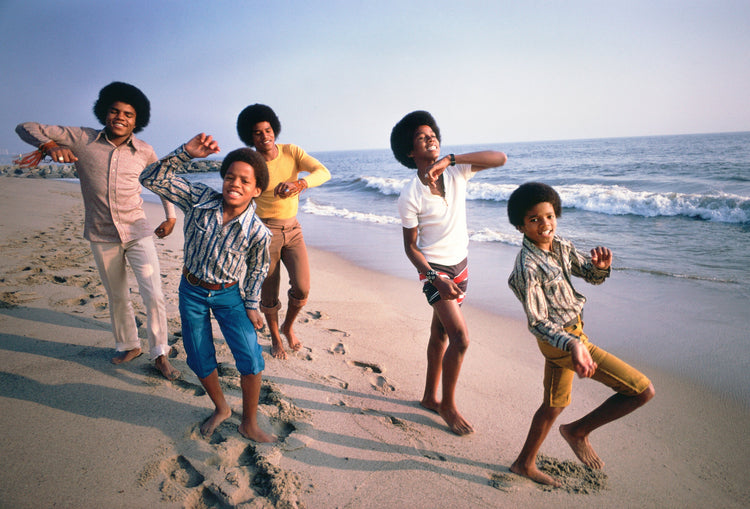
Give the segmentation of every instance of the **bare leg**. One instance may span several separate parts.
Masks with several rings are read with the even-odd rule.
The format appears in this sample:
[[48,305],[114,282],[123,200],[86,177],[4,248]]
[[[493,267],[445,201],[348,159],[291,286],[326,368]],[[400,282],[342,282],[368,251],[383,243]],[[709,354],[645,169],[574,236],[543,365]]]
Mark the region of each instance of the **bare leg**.
[[166,355],[161,355],[155,359],[155,366],[162,374],[166,379],[172,381],[178,379],[181,375],[180,371],[174,368],[169,361]]
[[264,313],[271,337],[272,343],[271,353],[272,357],[282,360],[287,359],[287,354],[284,348],[279,329],[278,311],[269,311]]
[[257,414],[261,383],[261,373],[254,375],[241,375],[241,385],[243,397],[243,418],[238,430],[244,437],[257,442],[276,442],[277,436],[265,432],[259,427],[257,419]]
[[440,400],[438,397],[438,393],[442,369],[443,359],[448,343],[448,338],[441,324],[436,312],[433,312],[430,334],[427,350],[427,369],[425,387],[423,397],[420,405],[425,408],[435,412],[439,412]]
[[442,399],[438,408],[438,412],[448,425],[451,431],[458,435],[471,434],[474,430],[472,426],[458,411],[455,399],[455,391],[464,356],[469,344],[468,333],[461,309],[456,301],[447,301],[441,300],[434,304],[434,308],[448,336],[448,346],[443,357],[442,368]]
[[295,352],[301,349],[302,345],[296,336],[293,330],[293,325],[298,315],[302,308],[303,307],[294,305],[290,302],[288,306],[284,321],[282,325],[281,330],[286,337],[289,348]]
[[202,424],[200,428],[201,434],[205,437],[210,437],[220,424],[231,416],[232,412],[231,408],[226,401],[221,388],[216,368],[212,373],[205,378],[201,378],[200,380],[207,393],[215,406],[215,410],[211,416]]
[[610,397],[601,405],[577,421],[562,426],[558,429],[581,462],[592,468],[602,468],[605,464],[598,456],[592,447],[588,439],[591,432],[604,425],[628,414],[647,403],[656,394],[653,385],[650,386],[640,394],[635,396],[627,396],[618,393]]
[[542,444],[559,414],[562,412],[563,408],[551,407],[543,403],[535,413],[525,442],[521,452],[510,468],[511,471],[539,483],[556,487],[562,486],[560,482],[539,470],[536,465],[536,456]]
[[130,350],[121,352],[117,352],[115,356],[111,360],[112,364],[116,364],[117,365],[128,362],[142,355],[142,351],[141,348],[135,348]]

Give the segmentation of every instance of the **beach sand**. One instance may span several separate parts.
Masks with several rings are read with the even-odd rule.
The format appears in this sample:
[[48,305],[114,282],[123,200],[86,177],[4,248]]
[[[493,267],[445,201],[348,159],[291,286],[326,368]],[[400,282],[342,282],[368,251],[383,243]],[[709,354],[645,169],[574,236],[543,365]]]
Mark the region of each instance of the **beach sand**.
[[[266,359],[260,409],[262,425],[280,436],[279,443],[258,445],[242,438],[236,430],[241,410],[238,372],[216,327],[221,381],[236,413],[207,441],[197,431],[213,407],[187,364],[181,343],[177,299],[182,253],[181,218],[173,236],[157,241],[168,308],[172,362],[184,375],[174,383],[160,377],[146,355],[122,366],[109,363],[113,348],[105,294],[86,241],[82,239],[82,205],[77,184],[39,179],[4,178],[0,180],[0,427],[0,507],[306,507],[310,508],[429,507],[750,507],[750,439],[747,409],[685,379],[648,369],[658,395],[646,407],[592,434],[592,443],[606,464],[602,472],[583,468],[555,430],[542,446],[543,464],[563,480],[564,489],[548,489],[510,473],[508,467],[518,453],[541,397],[542,358],[523,321],[465,306],[471,341],[458,384],[458,406],[478,431],[464,438],[450,434],[440,417],[417,406],[422,393],[430,312],[416,282],[363,269],[329,252],[312,248],[313,291],[296,327],[304,348],[284,362],[271,358],[268,334],[259,335]],[[573,403],[561,416],[560,423],[574,420],[609,396],[607,389],[589,380],[575,380]],[[162,218],[161,206],[145,204],[154,227]],[[133,281],[134,307],[141,323],[146,319]]]

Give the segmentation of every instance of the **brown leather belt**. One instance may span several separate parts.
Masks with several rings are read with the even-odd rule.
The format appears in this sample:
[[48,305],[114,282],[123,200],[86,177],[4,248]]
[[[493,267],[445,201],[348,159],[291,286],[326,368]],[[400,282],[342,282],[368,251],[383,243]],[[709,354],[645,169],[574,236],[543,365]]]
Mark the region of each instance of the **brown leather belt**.
[[208,290],[215,291],[224,289],[229,288],[238,283],[236,281],[229,283],[210,283],[202,280],[196,276],[190,273],[186,267],[183,267],[183,274],[189,283],[195,286],[199,286]]

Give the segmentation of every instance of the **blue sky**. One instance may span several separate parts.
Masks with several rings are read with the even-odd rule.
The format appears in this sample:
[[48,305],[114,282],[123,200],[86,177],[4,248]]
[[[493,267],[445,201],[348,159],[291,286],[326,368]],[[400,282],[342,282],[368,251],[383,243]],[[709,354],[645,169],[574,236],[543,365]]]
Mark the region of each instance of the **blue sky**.
[[750,3],[745,0],[667,1],[408,1],[206,1],[0,0],[0,154],[29,151],[13,132],[17,122],[31,120],[53,124],[97,126],[91,107],[101,87],[114,80],[131,82],[146,92],[152,103],[152,123],[139,135],[163,155],[202,130],[215,135],[225,153],[241,144],[234,128],[238,113],[248,104],[259,102],[273,106],[283,123],[279,142],[294,142],[309,151],[387,148],[390,129],[405,113],[419,108],[433,112],[441,128],[446,145],[750,130]]

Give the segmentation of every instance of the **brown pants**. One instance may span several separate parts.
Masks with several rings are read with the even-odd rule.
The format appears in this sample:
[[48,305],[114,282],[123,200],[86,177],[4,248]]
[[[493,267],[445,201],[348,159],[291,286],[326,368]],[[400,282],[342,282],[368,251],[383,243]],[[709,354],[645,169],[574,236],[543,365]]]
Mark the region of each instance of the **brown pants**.
[[269,271],[261,289],[261,312],[265,313],[279,310],[281,306],[279,299],[281,272],[281,263],[283,263],[289,275],[289,281],[290,287],[288,291],[289,303],[300,308],[306,304],[310,288],[310,273],[308,257],[301,227],[296,218],[286,219],[261,219],[273,234],[270,246],[270,260]]

